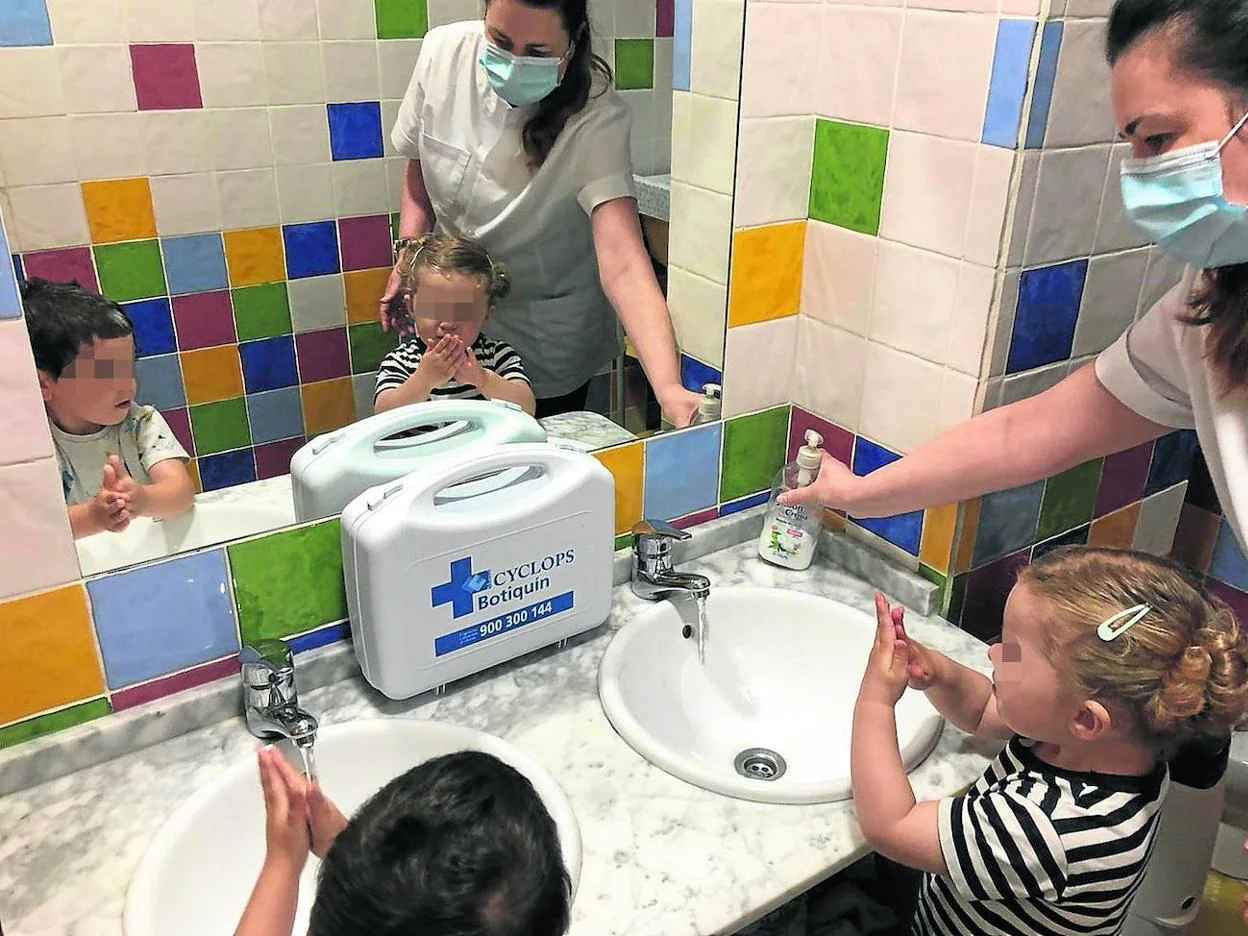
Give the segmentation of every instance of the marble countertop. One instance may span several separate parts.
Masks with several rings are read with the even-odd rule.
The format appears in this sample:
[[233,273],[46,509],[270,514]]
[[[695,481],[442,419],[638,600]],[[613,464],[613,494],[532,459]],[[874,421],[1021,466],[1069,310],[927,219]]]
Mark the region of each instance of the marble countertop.
[[[562,785],[577,816],[585,846],[571,936],[700,936],[732,933],[861,856],[866,851],[850,802],[805,806],[766,805],[731,799],[693,787],[648,764],[613,732],[599,704],[596,689],[597,665],[614,632],[648,605],[619,585],[611,620],[559,650],[549,649],[455,684],[442,697],[428,693],[403,703],[387,700],[355,676],[304,694],[302,703],[327,725],[361,718],[392,717],[443,720],[496,734],[539,760]],[[0,916],[7,936],[117,936],[127,884],[151,836],[187,795],[256,747],[239,716],[0,799]],[[683,564],[708,575],[716,585],[751,584],[818,593],[869,612],[871,587],[822,561],[803,574],[775,568],[758,561],[754,544],[749,542]],[[952,794],[972,781],[986,765],[985,751],[947,725],[935,750],[911,776],[920,799]],[[978,668],[987,669],[982,644],[940,619],[911,615],[907,623],[916,637]]]

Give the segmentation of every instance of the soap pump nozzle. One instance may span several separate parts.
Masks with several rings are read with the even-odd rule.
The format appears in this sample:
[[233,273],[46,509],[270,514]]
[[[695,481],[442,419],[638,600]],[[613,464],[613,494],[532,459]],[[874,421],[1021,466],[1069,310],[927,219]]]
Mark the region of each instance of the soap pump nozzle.
[[812,428],[805,431],[805,440],[806,444],[799,449],[796,460],[798,468],[797,482],[799,486],[806,486],[814,480],[822,463],[822,450],[823,436]]

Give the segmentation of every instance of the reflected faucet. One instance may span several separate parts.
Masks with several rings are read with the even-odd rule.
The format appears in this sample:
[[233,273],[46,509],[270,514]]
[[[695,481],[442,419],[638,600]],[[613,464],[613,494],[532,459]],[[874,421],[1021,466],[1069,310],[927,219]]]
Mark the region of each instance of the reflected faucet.
[[265,639],[244,646],[240,654],[245,716],[249,731],[257,737],[266,740],[287,739],[295,743],[302,752],[310,750],[315,741],[318,728],[318,720],[299,706],[292,649],[285,641]]

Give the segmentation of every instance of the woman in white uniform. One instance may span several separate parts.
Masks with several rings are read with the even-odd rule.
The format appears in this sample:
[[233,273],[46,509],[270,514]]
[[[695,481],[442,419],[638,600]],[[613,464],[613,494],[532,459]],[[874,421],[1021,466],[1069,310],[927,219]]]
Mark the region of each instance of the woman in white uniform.
[[[520,354],[537,396],[538,416],[583,408],[590,378],[619,352],[614,318],[621,320],[667,418],[678,427],[689,424],[700,398],[683,387],[670,317],[642,239],[631,175],[628,108],[610,86],[610,69],[592,50],[585,0],[486,0],[485,19],[434,28],[427,35],[391,137],[398,151],[409,158],[400,207],[400,236],[411,237],[435,228],[480,241],[509,272],[514,289],[488,326],[492,336],[508,342]],[[388,307],[399,285],[393,276],[380,305],[383,325],[390,325]]]
[[[1095,361],[1044,393],[976,416],[868,476],[858,477],[828,457],[816,482],[792,498],[845,509],[855,516],[884,516],[967,499],[1049,477],[1088,460],[1125,450],[1178,428],[1196,430],[1223,510],[1243,549],[1248,546],[1248,202],[1248,0],[1118,0],[1108,21],[1107,42],[1115,120],[1134,157],[1123,162],[1121,186],[1127,216],[1164,249],[1189,264],[1182,281]],[[1193,877],[1198,896],[1212,845],[1211,818],[1221,810],[1193,790],[1210,789],[1209,798],[1220,795],[1228,745],[1213,751],[1182,751],[1171,763],[1174,787],[1166,810],[1171,836],[1160,835],[1152,869],[1137,898],[1136,917],[1182,917],[1188,908],[1164,903],[1176,891],[1161,875]],[[1142,922],[1128,925],[1126,933],[1159,931]],[[1186,809],[1190,822],[1173,817],[1172,809]]]

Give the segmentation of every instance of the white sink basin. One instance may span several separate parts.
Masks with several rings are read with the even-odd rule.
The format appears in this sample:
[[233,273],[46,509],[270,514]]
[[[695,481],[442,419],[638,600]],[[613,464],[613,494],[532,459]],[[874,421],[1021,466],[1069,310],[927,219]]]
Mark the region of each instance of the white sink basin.
[[[254,757],[247,757],[192,795],[159,830],[140,862],[127,894],[123,922],[124,936],[220,936],[234,931],[262,864],[264,852],[264,804]],[[506,742],[474,730],[436,722],[397,719],[359,721],[323,728],[317,741],[316,754],[320,783],[348,817],[386,782],[427,759],[461,750],[478,750],[493,754],[525,775],[533,784],[556,823],[574,893],[579,877],[582,853],[579,829],[567,799],[555,781],[536,762]],[[311,857],[301,879],[299,909],[293,936],[304,936],[315,891],[316,858]]]
[[[602,704],[614,728],[640,755],[672,775],[710,791],[744,799],[773,803],[818,803],[851,797],[849,764],[852,711],[875,631],[874,618],[831,600],[801,593],[754,587],[713,587],[705,610],[709,625],[705,665],[697,660],[696,641],[681,636],[684,624],[696,625],[696,606],[691,599],[660,602],[623,628],[611,642],[600,664],[599,685]],[[939,737],[942,720],[922,694],[908,691],[897,706],[898,734],[906,770],[912,770],[928,755]],[[764,749],[741,766],[750,776],[737,772],[738,757],[755,749]],[[786,769],[772,780],[762,778],[776,772],[771,754],[782,757]]]

